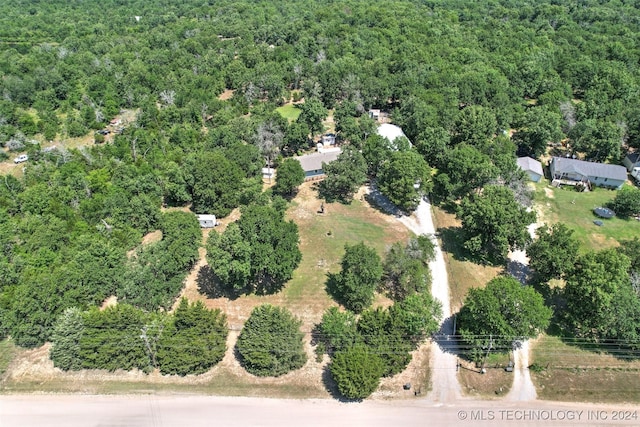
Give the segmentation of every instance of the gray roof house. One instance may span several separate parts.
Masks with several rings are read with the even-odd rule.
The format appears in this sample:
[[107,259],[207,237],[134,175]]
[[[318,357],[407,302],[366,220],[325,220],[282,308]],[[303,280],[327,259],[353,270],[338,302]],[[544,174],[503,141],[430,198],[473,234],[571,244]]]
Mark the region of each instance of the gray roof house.
[[633,153],[629,154],[624,158],[623,163],[626,167],[629,172],[633,171],[634,168],[640,167],[640,153]]
[[619,189],[627,179],[627,172],[624,166],[583,161],[569,158],[557,157],[553,157],[549,166],[552,180],[562,180],[576,182],[588,182],[594,185],[608,188]]
[[342,150],[339,149],[332,149],[297,157],[295,157],[300,163],[305,174],[305,180],[319,179],[324,177],[324,173],[322,165],[324,163],[329,163],[337,159]]
[[542,165],[540,162],[530,157],[521,157],[517,159],[517,163],[520,169],[527,173],[531,181],[536,182],[540,181],[544,175]]

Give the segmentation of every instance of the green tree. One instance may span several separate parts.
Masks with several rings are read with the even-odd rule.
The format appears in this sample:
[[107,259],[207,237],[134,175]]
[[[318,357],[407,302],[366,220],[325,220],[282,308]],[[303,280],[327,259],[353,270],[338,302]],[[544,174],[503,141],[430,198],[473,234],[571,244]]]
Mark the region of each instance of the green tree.
[[563,137],[561,126],[562,124],[562,117],[559,111],[554,111],[548,108],[540,107],[528,109],[525,114],[522,126],[518,131],[514,133],[513,138],[518,147],[518,151],[519,155],[537,158],[545,153],[548,143],[558,143]]
[[617,320],[612,316],[616,309],[614,303],[617,294],[631,287],[629,273],[630,259],[613,248],[598,252],[588,252],[577,259],[573,269],[566,279],[563,295],[565,302],[565,309],[562,316],[564,328],[577,337],[600,340],[614,335]]
[[69,370],[78,370],[82,368],[82,364],[80,358],[80,347],[79,343],[84,331],[84,325],[81,311],[76,308],[69,308],[64,311],[57,321],[54,327],[51,339],[53,344],[50,351],[50,357],[54,364],[54,366],[66,371]]
[[465,143],[480,148],[482,147],[493,137],[497,130],[497,123],[495,115],[489,109],[479,106],[470,106],[461,110],[456,119],[453,132],[453,143]]
[[448,151],[443,165],[434,179],[434,194],[437,200],[457,200],[482,187],[498,176],[499,172],[489,155],[485,154],[477,148],[466,144],[460,144]]
[[411,211],[416,209],[424,195],[432,190],[431,170],[423,158],[416,151],[396,151],[391,154],[389,162],[384,163],[381,167],[378,176],[378,184],[382,193],[386,195],[392,202],[402,209],[407,211]]
[[485,288],[474,288],[470,289],[465,299],[464,304],[457,317],[458,329],[463,339],[472,345],[473,351],[482,348],[488,348],[505,351],[510,350],[514,341],[535,337],[542,331],[548,327],[552,313],[551,309],[545,306],[543,297],[531,287],[522,285],[518,280],[512,277],[501,276],[489,281]]
[[413,294],[427,291],[431,284],[431,274],[427,263],[432,260],[434,256],[434,246],[431,240],[426,236],[419,236],[414,239],[410,239],[406,245],[403,245],[399,242],[394,243],[389,249],[386,254],[383,266],[383,274],[380,286],[381,290],[388,296],[395,301],[399,301]]
[[329,354],[333,354],[334,352],[346,350],[356,344],[360,339],[357,328],[357,323],[355,315],[349,311],[342,311],[337,307],[333,306],[326,310],[318,327],[319,339],[324,342]]
[[330,370],[333,378],[337,385],[339,392],[345,397],[349,399],[363,399],[371,395],[378,387],[384,368],[384,364],[381,358],[365,345],[360,344],[339,352],[335,354],[330,365]]
[[345,245],[345,253],[341,262],[342,270],[336,274],[328,273],[327,290],[337,301],[353,312],[360,313],[373,302],[374,292],[382,276],[382,267],[380,258],[373,248],[371,248],[361,242],[354,245]]
[[240,361],[244,368],[253,375],[262,376],[280,376],[302,367],[306,362],[307,358],[303,345],[304,334],[300,331],[301,321],[297,319],[285,308],[265,304],[255,308],[246,322],[238,338],[236,347],[240,356]]
[[609,160],[618,160],[621,154],[622,136],[622,130],[617,124],[607,121],[591,119],[587,119],[577,123],[569,133],[571,147],[578,152],[584,153],[585,157],[591,161],[602,162]]
[[389,160],[393,151],[392,145],[389,140],[377,134],[372,134],[364,142],[362,150],[362,154],[367,164],[368,175],[375,177],[383,164]]
[[230,161],[219,152],[201,153],[194,160],[192,166],[192,175],[190,179],[193,204],[193,210],[197,213],[209,213],[214,214],[218,217],[228,216],[232,209],[238,206],[241,192],[244,184],[244,174],[238,165]]
[[321,133],[323,130],[323,125],[322,121],[327,117],[328,113],[321,100],[313,97],[306,99],[304,103],[297,105],[302,110],[300,116],[298,117],[298,121],[306,124],[310,131],[312,136]]
[[616,195],[613,200],[608,203],[608,207],[612,209],[616,214],[618,216],[625,218],[637,216],[640,212],[640,188],[628,186],[624,186],[616,192]]
[[346,146],[336,160],[328,164],[323,164],[323,169],[327,177],[319,184],[319,192],[320,196],[329,202],[338,201],[345,203],[350,203],[354,194],[366,180],[367,165],[363,156],[359,151],[350,146]]
[[[224,356],[226,348],[226,340],[228,333],[226,317],[220,310],[208,310],[201,301],[191,304],[184,297],[180,302],[170,322],[162,331],[160,338],[157,343],[157,363],[160,370],[163,374],[175,374],[183,376],[189,374],[200,374],[205,372],[220,361]],[[143,339],[148,348],[152,348],[155,343],[145,335],[143,329]]]
[[252,204],[244,209],[236,226],[231,226],[221,235],[211,235],[207,243],[207,260],[213,271],[223,285],[231,286],[236,292],[255,292],[261,294],[277,292],[291,277],[292,273],[298,266],[302,256],[298,246],[299,242],[297,225],[292,221],[285,221],[283,212],[279,211],[273,206]]
[[557,279],[562,278],[571,270],[578,256],[579,243],[573,235],[574,231],[570,229],[565,225],[560,222],[549,227],[544,225],[536,231],[537,239],[528,246],[526,250],[529,261],[529,265],[536,273],[537,281],[541,282],[545,282],[555,278]]
[[284,134],[282,151],[285,156],[293,156],[306,149],[309,148],[309,138],[310,130],[306,123],[295,121],[297,122],[292,122],[286,130]]
[[464,247],[474,256],[485,261],[503,261],[510,250],[522,248],[531,240],[526,226],[535,221],[535,212],[529,212],[516,202],[512,192],[506,187],[491,185],[485,187],[481,194],[473,194],[462,200],[457,216],[462,222],[462,233],[464,241]]
[[442,316],[442,307],[439,301],[435,300],[428,292],[423,292],[410,295],[400,301],[395,303],[389,308],[391,323],[394,330],[399,331],[401,335],[416,345],[421,341],[433,334],[439,329]]
[[299,161],[295,159],[286,159],[277,167],[276,183],[273,189],[274,193],[286,197],[291,197],[296,191],[299,185],[300,185],[304,182],[305,176],[304,171]]

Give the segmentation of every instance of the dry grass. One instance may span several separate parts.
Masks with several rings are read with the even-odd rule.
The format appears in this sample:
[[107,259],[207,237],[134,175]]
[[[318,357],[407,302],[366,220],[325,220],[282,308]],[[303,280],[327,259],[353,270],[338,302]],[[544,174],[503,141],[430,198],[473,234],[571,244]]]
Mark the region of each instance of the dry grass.
[[532,363],[541,370],[532,369],[531,374],[540,398],[549,400],[630,403],[640,403],[640,385],[637,378],[640,373],[640,359],[628,359],[621,353],[617,357],[611,354],[596,352],[563,342],[560,338],[546,335],[532,342]]
[[439,208],[434,206],[433,209],[435,226],[440,235],[441,240],[443,240],[443,254],[447,267],[451,299],[451,309],[452,313],[458,312],[462,306],[467,293],[469,289],[479,287],[484,287],[486,283],[495,277],[502,271],[502,267],[480,265],[468,260],[464,259],[463,252],[459,242],[456,238],[457,231],[461,224],[455,217],[455,215],[448,213]]
[[506,372],[504,368],[509,361],[508,354],[502,355],[493,355],[492,360],[487,362],[485,369],[487,373],[481,374],[481,369],[471,362],[460,360],[461,366],[458,374],[458,378],[461,384],[463,392],[467,395],[482,398],[495,398],[505,396],[509,391],[513,382],[513,373]]

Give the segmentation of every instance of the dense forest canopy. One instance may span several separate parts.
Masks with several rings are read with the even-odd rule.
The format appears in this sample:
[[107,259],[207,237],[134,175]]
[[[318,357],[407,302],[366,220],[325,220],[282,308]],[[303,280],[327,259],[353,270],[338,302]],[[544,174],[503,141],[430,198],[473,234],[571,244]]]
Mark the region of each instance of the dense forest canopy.
[[[182,279],[195,260],[197,241],[194,221],[162,212],[163,204],[225,215],[238,206],[254,203],[261,190],[260,169],[278,150],[265,153],[256,136],[267,126],[284,144],[278,155],[290,155],[309,146],[296,141],[317,127],[285,120],[274,110],[295,95],[323,109],[335,109],[340,137],[359,143],[370,131],[363,114],[369,108],[382,108],[400,125],[430,166],[442,169],[433,186],[443,200],[462,198],[470,190],[455,180],[454,169],[465,170],[470,156],[483,163],[483,175],[474,177],[479,186],[500,178],[510,181],[515,150],[536,154],[544,142],[569,138],[579,153],[617,163],[622,142],[640,146],[640,118],[638,104],[640,45],[640,1],[388,1],[383,3],[348,1],[220,1],[34,0],[0,3],[0,126],[1,160],[21,151],[30,154],[24,173],[0,175],[0,334],[13,336],[20,345],[36,346],[50,338],[55,318],[69,308],[89,309],[113,294],[146,311],[170,306],[177,295]],[[67,150],[64,141],[102,129],[123,110],[136,112],[136,119],[106,144]],[[158,229],[165,234],[160,241],[138,249],[143,235]],[[170,232],[178,223],[190,230],[187,237]],[[515,146],[503,136],[508,128],[516,130]],[[226,90],[234,91],[229,100],[219,99]]]

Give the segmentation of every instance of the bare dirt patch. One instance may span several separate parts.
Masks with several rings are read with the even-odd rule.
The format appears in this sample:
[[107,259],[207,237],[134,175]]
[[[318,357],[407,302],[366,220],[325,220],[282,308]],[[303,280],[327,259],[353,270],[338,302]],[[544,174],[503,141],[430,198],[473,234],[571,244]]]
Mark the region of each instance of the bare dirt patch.
[[224,101],[228,100],[232,98],[235,91],[233,90],[227,89],[223,91],[218,97],[219,100]]
[[144,236],[139,246],[127,252],[127,257],[130,258],[133,256],[138,248],[154,243],[159,242],[162,238],[162,230],[156,230],[149,233]]
[[482,374],[481,369],[471,362],[460,360],[461,365],[458,374],[459,379],[465,394],[471,396],[479,398],[498,398],[507,394],[513,382],[513,374],[509,373],[504,370],[506,363],[501,363],[489,364],[485,366],[486,373]]

